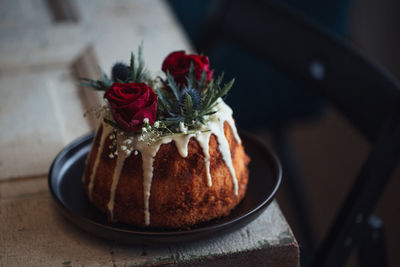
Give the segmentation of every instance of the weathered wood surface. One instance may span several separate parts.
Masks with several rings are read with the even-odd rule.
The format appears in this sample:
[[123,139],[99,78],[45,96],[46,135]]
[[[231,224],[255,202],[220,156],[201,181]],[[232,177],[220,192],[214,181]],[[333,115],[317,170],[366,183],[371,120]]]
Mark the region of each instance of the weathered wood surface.
[[[100,65],[107,71],[116,60],[129,61],[130,51],[136,51],[139,44],[143,41],[145,45],[144,55],[149,69],[155,71],[159,70],[163,59],[169,52],[179,49],[190,50],[190,46],[168,7],[163,1],[148,1],[144,0],[130,1],[93,1],[87,0],[75,2],[80,18],[78,23],[54,23],[45,0],[25,1],[21,0],[15,1],[0,1],[0,35],[0,88],[1,92],[0,105],[0,122],[3,132],[0,136],[0,180],[12,177],[36,176],[46,174],[52,160],[63,147],[76,138],[88,132],[94,126],[81,115],[92,107],[94,102],[84,96],[92,95],[77,87],[76,64],[88,47],[92,47]],[[86,73],[78,72],[78,76]]]
[[98,239],[74,227],[61,216],[48,191],[46,175],[53,159],[66,144],[89,131],[94,125],[81,115],[98,102],[100,96],[77,87],[77,75],[93,76],[97,70],[86,63],[97,61],[107,71],[116,60],[127,61],[131,50],[135,51],[140,42],[144,41],[146,63],[151,71],[159,70],[163,59],[170,51],[182,49],[192,50],[167,4],[162,0],[75,1],[78,22],[55,22],[45,0],[6,0],[0,2],[0,124],[2,131],[0,137],[0,266],[99,266],[162,265],[174,264],[189,266],[261,266],[296,266],[298,262],[298,246],[287,224],[275,202],[254,222],[240,230],[222,237],[176,246],[155,248],[135,246],[123,246]]
[[73,266],[111,266],[115,264],[119,266],[132,266],[176,263],[183,266],[236,266],[240,265],[249,266],[296,266],[298,259],[298,247],[293,235],[275,202],[256,220],[238,231],[219,237],[187,244],[181,244],[173,246],[153,247],[120,245],[94,237],[75,227],[62,216],[48,191],[45,176],[27,179],[19,179],[0,183],[0,223],[1,227],[0,244],[0,266],[62,266],[64,262],[69,262]]

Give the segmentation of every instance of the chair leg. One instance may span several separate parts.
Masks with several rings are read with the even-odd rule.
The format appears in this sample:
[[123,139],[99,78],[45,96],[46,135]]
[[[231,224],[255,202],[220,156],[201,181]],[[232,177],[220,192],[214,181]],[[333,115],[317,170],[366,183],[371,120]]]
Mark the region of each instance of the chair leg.
[[288,191],[290,204],[291,204],[295,213],[296,219],[298,222],[304,237],[304,242],[303,246],[307,251],[312,250],[315,245],[315,234],[311,226],[312,226],[309,213],[309,205],[307,205],[307,201],[303,184],[303,180],[300,174],[295,155],[293,147],[287,135],[287,131],[283,128],[274,131],[273,135],[275,148],[282,162],[285,180],[283,184]]
[[377,217],[372,215],[367,221],[365,226],[364,235],[362,239],[363,241],[360,243],[358,251],[360,266],[371,267],[383,267],[387,266],[386,248],[383,222]]

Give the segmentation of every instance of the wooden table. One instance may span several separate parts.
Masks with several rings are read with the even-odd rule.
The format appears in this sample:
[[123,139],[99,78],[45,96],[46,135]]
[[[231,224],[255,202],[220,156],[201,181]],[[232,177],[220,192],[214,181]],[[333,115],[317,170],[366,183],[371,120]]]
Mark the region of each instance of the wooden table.
[[0,185],[0,266],[124,266],[178,264],[184,266],[298,266],[299,258],[298,245],[278,206],[275,202],[256,220],[238,231],[219,237],[194,243],[163,247],[127,246],[101,240],[88,234],[73,226],[61,216],[48,191],[46,174],[53,159],[62,148],[76,138],[90,131],[95,123],[81,116],[85,111],[100,101],[100,96],[76,86],[78,75],[95,76],[98,70],[92,66],[98,63],[107,71],[118,58],[127,61],[130,53],[143,39],[145,46],[144,54],[150,71],[159,69],[163,59],[170,51],[182,49],[192,50],[180,26],[165,2],[156,0],[120,1],[54,1],[51,8],[45,0],[9,0],[0,2],[0,35]]

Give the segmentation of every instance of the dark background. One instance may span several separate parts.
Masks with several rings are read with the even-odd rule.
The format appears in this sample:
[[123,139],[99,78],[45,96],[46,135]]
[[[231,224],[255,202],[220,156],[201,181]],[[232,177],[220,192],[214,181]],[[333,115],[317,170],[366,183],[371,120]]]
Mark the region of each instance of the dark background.
[[[210,56],[212,66],[218,73],[224,70],[227,77],[237,77],[237,82],[227,101],[233,108],[239,126],[258,133],[271,143],[271,133],[283,120],[289,127],[288,134],[294,148],[293,152],[299,163],[299,171],[302,176],[310,208],[312,223],[318,242],[322,240],[341,203],[350,187],[369,149],[367,141],[334,109],[316,97],[304,92],[302,86],[291,80],[284,74],[277,72],[272,66],[253,57],[234,45],[222,43]],[[315,22],[354,45],[369,58],[400,79],[400,1],[391,0],[316,1],[312,0],[296,1],[283,1]],[[400,167],[396,172],[377,206],[376,213],[385,223],[387,249],[390,266],[400,266],[400,259],[397,254],[400,250],[399,238],[400,234],[400,197],[398,193],[400,186]],[[213,7],[213,1],[190,1],[168,0],[191,40],[195,43],[205,18]],[[278,200],[301,245],[303,238],[284,184],[279,193]],[[357,258],[354,252],[347,266],[358,266]],[[250,92],[255,94],[249,97]]]

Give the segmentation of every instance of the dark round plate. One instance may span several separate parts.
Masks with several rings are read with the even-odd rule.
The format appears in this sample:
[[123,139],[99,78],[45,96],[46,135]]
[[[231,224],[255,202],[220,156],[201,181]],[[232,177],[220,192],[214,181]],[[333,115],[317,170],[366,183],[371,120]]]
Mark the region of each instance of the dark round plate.
[[239,132],[246,150],[252,160],[249,167],[250,175],[246,195],[241,202],[228,216],[195,226],[190,229],[181,230],[140,228],[121,223],[111,223],[107,221],[106,215],[97,210],[89,201],[84,193],[81,179],[85,165],[85,161],[93,139],[93,133],[76,140],[61,151],[54,161],[49,172],[48,182],[51,193],[64,215],[73,223],[96,236],[123,243],[155,244],[193,241],[228,232],[243,226],[257,218],[272,200],[280,184],[282,173],[280,164],[274,153],[258,139],[245,132]]

